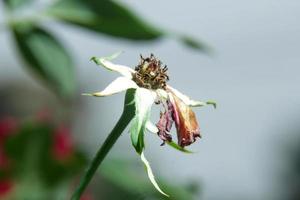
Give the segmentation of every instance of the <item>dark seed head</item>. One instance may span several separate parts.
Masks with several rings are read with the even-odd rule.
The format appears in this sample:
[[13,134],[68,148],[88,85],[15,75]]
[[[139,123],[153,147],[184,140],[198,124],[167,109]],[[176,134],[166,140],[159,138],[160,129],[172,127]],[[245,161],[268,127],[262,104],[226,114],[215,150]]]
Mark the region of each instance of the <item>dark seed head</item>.
[[161,61],[156,58],[152,53],[150,56],[151,57],[143,58],[141,54],[140,57],[141,59],[139,64],[135,68],[136,73],[133,74],[133,81],[135,81],[136,82],[138,86],[143,87],[149,89],[165,89],[166,87],[166,83],[169,79],[169,78],[166,72],[167,72],[167,66],[165,65],[163,66]]

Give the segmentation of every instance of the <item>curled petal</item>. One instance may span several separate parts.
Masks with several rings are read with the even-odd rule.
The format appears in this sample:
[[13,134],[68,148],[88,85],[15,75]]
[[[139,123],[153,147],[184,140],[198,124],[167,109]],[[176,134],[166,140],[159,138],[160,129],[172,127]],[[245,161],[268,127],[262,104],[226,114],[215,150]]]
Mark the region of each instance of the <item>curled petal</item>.
[[126,66],[115,64],[109,61],[115,59],[121,52],[118,53],[116,53],[108,57],[100,57],[102,58],[92,57],[91,60],[94,61],[97,65],[101,65],[103,66],[107,69],[113,71],[119,72],[122,75],[126,77],[131,79],[132,77],[132,73],[134,73],[136,72],[132,69]]
[[154,176],[150,165],[146,158],[145,159],[144,152],[142,152],[141,155],[141,159],[145,166],[147,171],[148,176],[151,182],[156,189],[162,194],[168,197],[169,197],[169,195],[162,191],[158,184],[157,183]]
[[85,95],[100,97],[112,95],[126,90],[132,88],[136,88],[138,87],[135,82],[125,77],[118,77],[106,87],[103,91],[90,94],[82,94]]
[[139,154],[143,151],[144,147],[144,133],[146,128],[146,124],[149,119],[150,115],[151,107],[154,102],[156,97],[156,93],[150,90],[142,88],[137,88],[135,94],[134,103],[135,101],[135,116],[133,120],[132,121],[130,130],[131,140],[134,147]]
[[191,99],[187,96],[183,94],[176,89],[171,87],[172,86],[167,85],[167,90],[171,91],[173,93],[179,98],[187,105],[193,107],[198,107],[208,105],[213,105],[215,109],[216,107],[216,103],[212,101],[205,102],[193,100]]
[[181,147],[184,147],[191,144],[195,141],[197,137],[201,137],[199,127],[195,114],[190,107],[190,106],[186,105],[181,99],[171,93],[170,94],[170,104],[173,106],[174,110],[173,115],[173,119],[174,119],[177,131],[178,143]]
[[171,105],[169,101],[167,101],[167,105],[168,107],[164,113],[161,112],[160,114],[160,118],[157,124],[156,125],[158,129],[157,135],[163,140],[163,143],[160,145],[164,145],[166,141],[167,142],[171,142],[172,141],[172,137],[169,133],[171,130],[173,122],[174,122],[173,117],[174,110],[172,105]]

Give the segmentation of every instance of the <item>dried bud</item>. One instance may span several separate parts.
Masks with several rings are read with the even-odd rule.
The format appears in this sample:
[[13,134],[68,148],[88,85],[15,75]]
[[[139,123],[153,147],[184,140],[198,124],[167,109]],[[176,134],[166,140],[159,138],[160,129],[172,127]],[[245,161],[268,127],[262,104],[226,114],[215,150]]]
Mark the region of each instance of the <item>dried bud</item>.
[[189,106],[184,103],[184,102],[171,92],[169,94],[171,105],[172,103],[173,109],[173,119],[174,119],[177,131],[178,143],[181,147],[184,147],[189,145],[196,141],[197,137],[201,138],[200,133],[199,127],[195,114]]

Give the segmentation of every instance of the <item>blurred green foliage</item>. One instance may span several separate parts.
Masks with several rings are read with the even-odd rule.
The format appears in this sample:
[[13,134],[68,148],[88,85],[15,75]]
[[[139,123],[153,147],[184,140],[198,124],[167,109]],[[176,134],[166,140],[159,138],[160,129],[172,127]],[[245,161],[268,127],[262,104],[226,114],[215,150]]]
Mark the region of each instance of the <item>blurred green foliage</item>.
[[[170,182],[160,178],[159,181],[162,187],[170,196],[169,198],[160,194],[149,182],[147,175],[143,171],[142,165],[136,162],[131,160],[119,159],[109,159],[104,162],[99,171],[102,177],[104,177],[106,182],[111,184],[119,190],[124,191],[120,194],[121,193],[109,194],[117,197],[111,199],[121,199],[122,195],[126,195],[132,197],[129,199],[160,199],[183,200],[190,200],[195,199],[195,194],[199,192],[198,189],[199,188],[197,183],[190,182],[188,185],[180,184],[182,186],[178,186],[175,182]],[[104,196],[103,199],[107,199],[112,196]],[[102,195],[108,195],[108,193],[102,193]],[[105,186],[102,190],[105,190]]]
[[[0,164],[0,170],[1,174],[0,181],[9,180],[12,184],[12,191],[9,199],[57,199],[58,192],[56,191],[63,189],[66,196],[69,192],[70,182],[85,165],[87,159],[83,153],[77,149],[72,143],[69,129],[57,127],[50,122],[46,121],[32,120],[21,123],[17,122],[12,126],[10,121],[0,119],[0,134],[1,144],[0,149],[2,153],[2,162]],[[0,198],[2,194],[0,191]]]
[[36,1],[32,0],[3,0],[10,17],[7,22],[12,32],[20,53],[27,65],[26,66],[48,85],[59,96],[65,99],[72,98],[76,89],[76,82],[74,76],[74,66],[68,52],[59,41],[56,37],[42,27],[45,18],[65,22],[99,33],[114,37],[136,41],[153,41],[163,36],[173,36],[187,46],[204,52],[208,52],[207,46],[185,35],[174,34],[152,25],[146,22],[128,8],[119,2],[108,0],[62,0],[54,1],[42,11],[35,11],[35,16],[19,17],[14,20],[14,14],[24,7],[28,7]]
[[3,0],[5,4],[9,9],[14,10],[19,8],[31,2],[33,0]]
[[[14,119],[7,120],[0,118],[0,189],[0,199],[32,199],[54,200],[59,199],[68,199],[72,191],[74,180],[83,169],[87,161],[86,157],[74,144],[68,129],[63,128],[53,125],[51,121],[29,120],[19,123]],[[129,160],[125,158],[112,158],[105,161],[98,172],[98,181],[95,185],[95,192],[91,195],[89,190],[83,195],[97,196],[95,199],[110,199],[114,200],[123,199],[155,199],[192,200],[198,192],[198,185],[192,182],[188,185],[184,185],[178,186],[176,183],[167,181],[161,178],[159,180],[162,186],[171,196],[170,198],[164,197],[157,191],[152,186],[143,170],[143,165],[135,160]]]
[[49,33],[45,30],[39,27],[33,25],[23,24],[14,28],[13,33],[18,47],[23,58],[27,63],[29,68],[40,76],[45,83],[52,87],[62,96],[68,96],[72,95],[75,89],[75,85],[73,64],[71,58],[61,44]]
[[58,18],[72,24],[78,25],[82,27],[112,36],[124,38],[134,40],[152,40],[157,38],[163,35],[161,31],[145,22],[128,9],[120,4],[113,1],[109,1],[85,0],[65,0],[63,1],[59,1],[50,8],[49,11],[50,15],[53,15]]

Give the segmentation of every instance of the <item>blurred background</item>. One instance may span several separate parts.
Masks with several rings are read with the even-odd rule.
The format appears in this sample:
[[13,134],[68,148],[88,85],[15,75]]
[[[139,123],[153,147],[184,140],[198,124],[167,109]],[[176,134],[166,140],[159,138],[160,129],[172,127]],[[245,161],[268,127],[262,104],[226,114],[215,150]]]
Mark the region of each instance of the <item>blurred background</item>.
[[[159,182],[172,199],[201,199],[205,200],[226,199],[250,199],[254,200],[277,199],[300,199],[300,94],[299,90],[300,42],[300,2],[295,0],[211,1],[176,2],[172,1],[141,1],[125,0],[121,1],[65,0],[1,0],[0,5],[0,199],[68,199],[89,161],[98,149],[120,116],[122,109],[124,93],[105,98],[82,97],[81,93],[99,91],[115,78],[116,74],[106,71],[88,60],[93,56],[106,56],[121,50],[125,52],[114,62],[133,67],[138,64],[140,54],[146,56],[153,52],[169,68],[170,84],[195,99],[205,100],[212,99],[219,103],[216,111],[209,107],[195,110],[199,120],[203,138],[187,148],[197,153],[187,155],[165,146],[161,147],[159,138],[150,134],[145,137],[146,153]],[[82,198],[86,200],[103,199],[159,199],[163,198],[152,186],[130,141],[128,131],[125,131],[109,154]],[[153,122],[158,119],[159,108],[155,108],[152,114]]]

